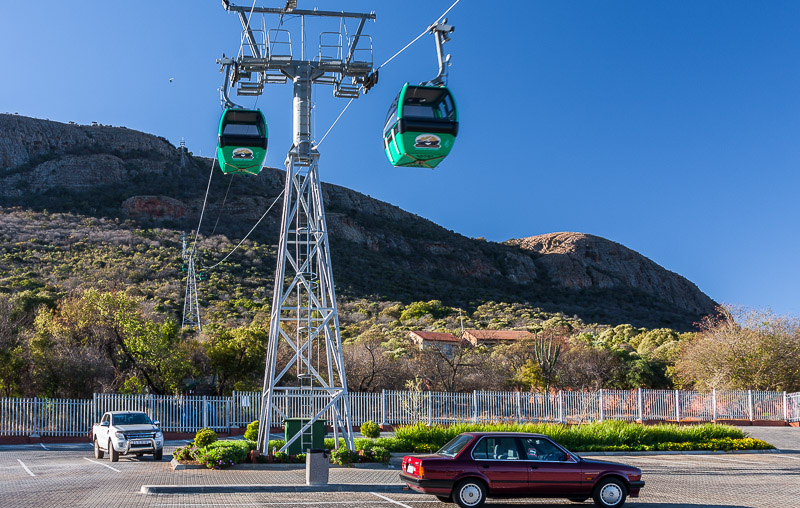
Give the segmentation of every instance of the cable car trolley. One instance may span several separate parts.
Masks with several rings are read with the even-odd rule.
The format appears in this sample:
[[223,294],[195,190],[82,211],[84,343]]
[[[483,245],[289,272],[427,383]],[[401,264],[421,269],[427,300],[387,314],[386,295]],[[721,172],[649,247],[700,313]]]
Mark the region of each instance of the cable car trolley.
[[224,174],[239,173],[245,173],[253,175],[259,175],[267,152],[268,140],[268,132],[265,118],[262,112],[257,109],[253,110],[233,107],[226,107],[221,117],[219,125],[217,156],[221,168]]
[[436,36],[437,55],[439,60],[439,73],[433,80],[419,85],[404,85],[388,111],[384,128],[384,148],[389,161],[396,167],[421,167],[433,169],[446,158],[452,149],[458,131],[459,121],[456,103],[452,93],[446,85],[447,69],[450,64],[450,55],[443,56],[442,45],[449,40],[449,35],[455,28],[447,24],[447,19],[433,25],[428,30]]

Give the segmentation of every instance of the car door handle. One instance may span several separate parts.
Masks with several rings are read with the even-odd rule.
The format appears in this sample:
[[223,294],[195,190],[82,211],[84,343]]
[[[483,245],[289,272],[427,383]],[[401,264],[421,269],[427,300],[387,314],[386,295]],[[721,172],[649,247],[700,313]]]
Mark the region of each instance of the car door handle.
[[533,470],[538,469],[538,465],[530,465],[530,469]]
[[482,464],[482,467],[487,469],[491,466],[488,464]]

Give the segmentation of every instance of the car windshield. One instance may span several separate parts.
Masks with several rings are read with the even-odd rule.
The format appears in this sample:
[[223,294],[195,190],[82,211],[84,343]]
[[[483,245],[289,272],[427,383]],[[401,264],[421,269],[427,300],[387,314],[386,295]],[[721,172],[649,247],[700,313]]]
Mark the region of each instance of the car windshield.
[[121,414],[113,415],[113,425],[127,425],[148,424],[152,424],[151,420],[146,414],[142,413],[125,413]]
[[462,434],[454,438],[440,449],[436,454],[444,455],[450,457],[455,457],[473,438],[473,436]]

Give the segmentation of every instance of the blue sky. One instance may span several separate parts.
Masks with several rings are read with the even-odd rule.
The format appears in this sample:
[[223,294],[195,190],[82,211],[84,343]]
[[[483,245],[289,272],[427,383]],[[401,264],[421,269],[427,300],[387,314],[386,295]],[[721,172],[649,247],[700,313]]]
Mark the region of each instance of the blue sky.
[[[576,231],[598,235],[626,245],[687,278],[718,302],[772,309],[781,313],[800,314],[800,282],[797,190],[800,186],[800,2],[585,0],[483,2],[464,0],[448,15],[456,30],[446,48],[453,56],[449,85],[456,95],[462,120],[460,134],[451,156],[435,170],[391,168],[382,152],[381,129],[386,110],[404,81],[426,81],[437,72],[432,37],[428,35],[382,70],[378,87],[353,104],[320,148],[322,178],[399,206],[464,235],[498,241],[558,231]],[[214,59],[238,52],[241,28],[235,15],[224,12],[218,0],[143,0],[132,2],[38,0],[1,3],[0,59],[6,65],[0,85],[0,111],[64,121],[121,125],[164,136],[177,145],[184,136],[190,151],[212,155],[220,109],[217,88],[223,83]],[[375,63],[383,62],[439,16],[453,0],[407,0],[403,2],[299,0],[300,8],[375,10],[378,19],[365,30],[374,37]],[[271,86],[256,104],[267,114],[271,137],[267,165],[281,167],[291,138],[291,86]],[[315,88],[316,137],[321,137],[347,101],[334,98],[329,87]],[[316,52],[318,30],[338,30],[338,23],[308,26],[307,51]],[[258,5],[279,6],[281,0],[261,0]]]

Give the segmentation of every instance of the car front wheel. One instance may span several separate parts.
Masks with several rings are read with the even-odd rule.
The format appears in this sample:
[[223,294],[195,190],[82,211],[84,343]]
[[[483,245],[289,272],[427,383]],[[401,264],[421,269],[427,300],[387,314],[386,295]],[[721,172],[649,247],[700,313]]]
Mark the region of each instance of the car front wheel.
[[477,508],[483,505],[486,499],[486,488],[480,480],[470,479],[466,479],[458,483],[455,488],[453,494],[453,498],[456,504],[463,508]]
[[618,508],[624,504],[627,496],[626,488],[620,480],[610,478],[600,481],[594,490],[593,498],[596,505],[602,508]]
[[118,462],[119,460],[119,452],[116,451],[111,441],[109,441],[108,445],[108,449],[110,456],[111,463],[112,462]]
[[155,461],[159,461],[162,460],[163,456],[163,448],[154,452],[153,457]]
[[97,440],[95,438],[94,443],[94,455],[95,459],[102,459],[104,456],[104,452],[99,448],[99,444]]

